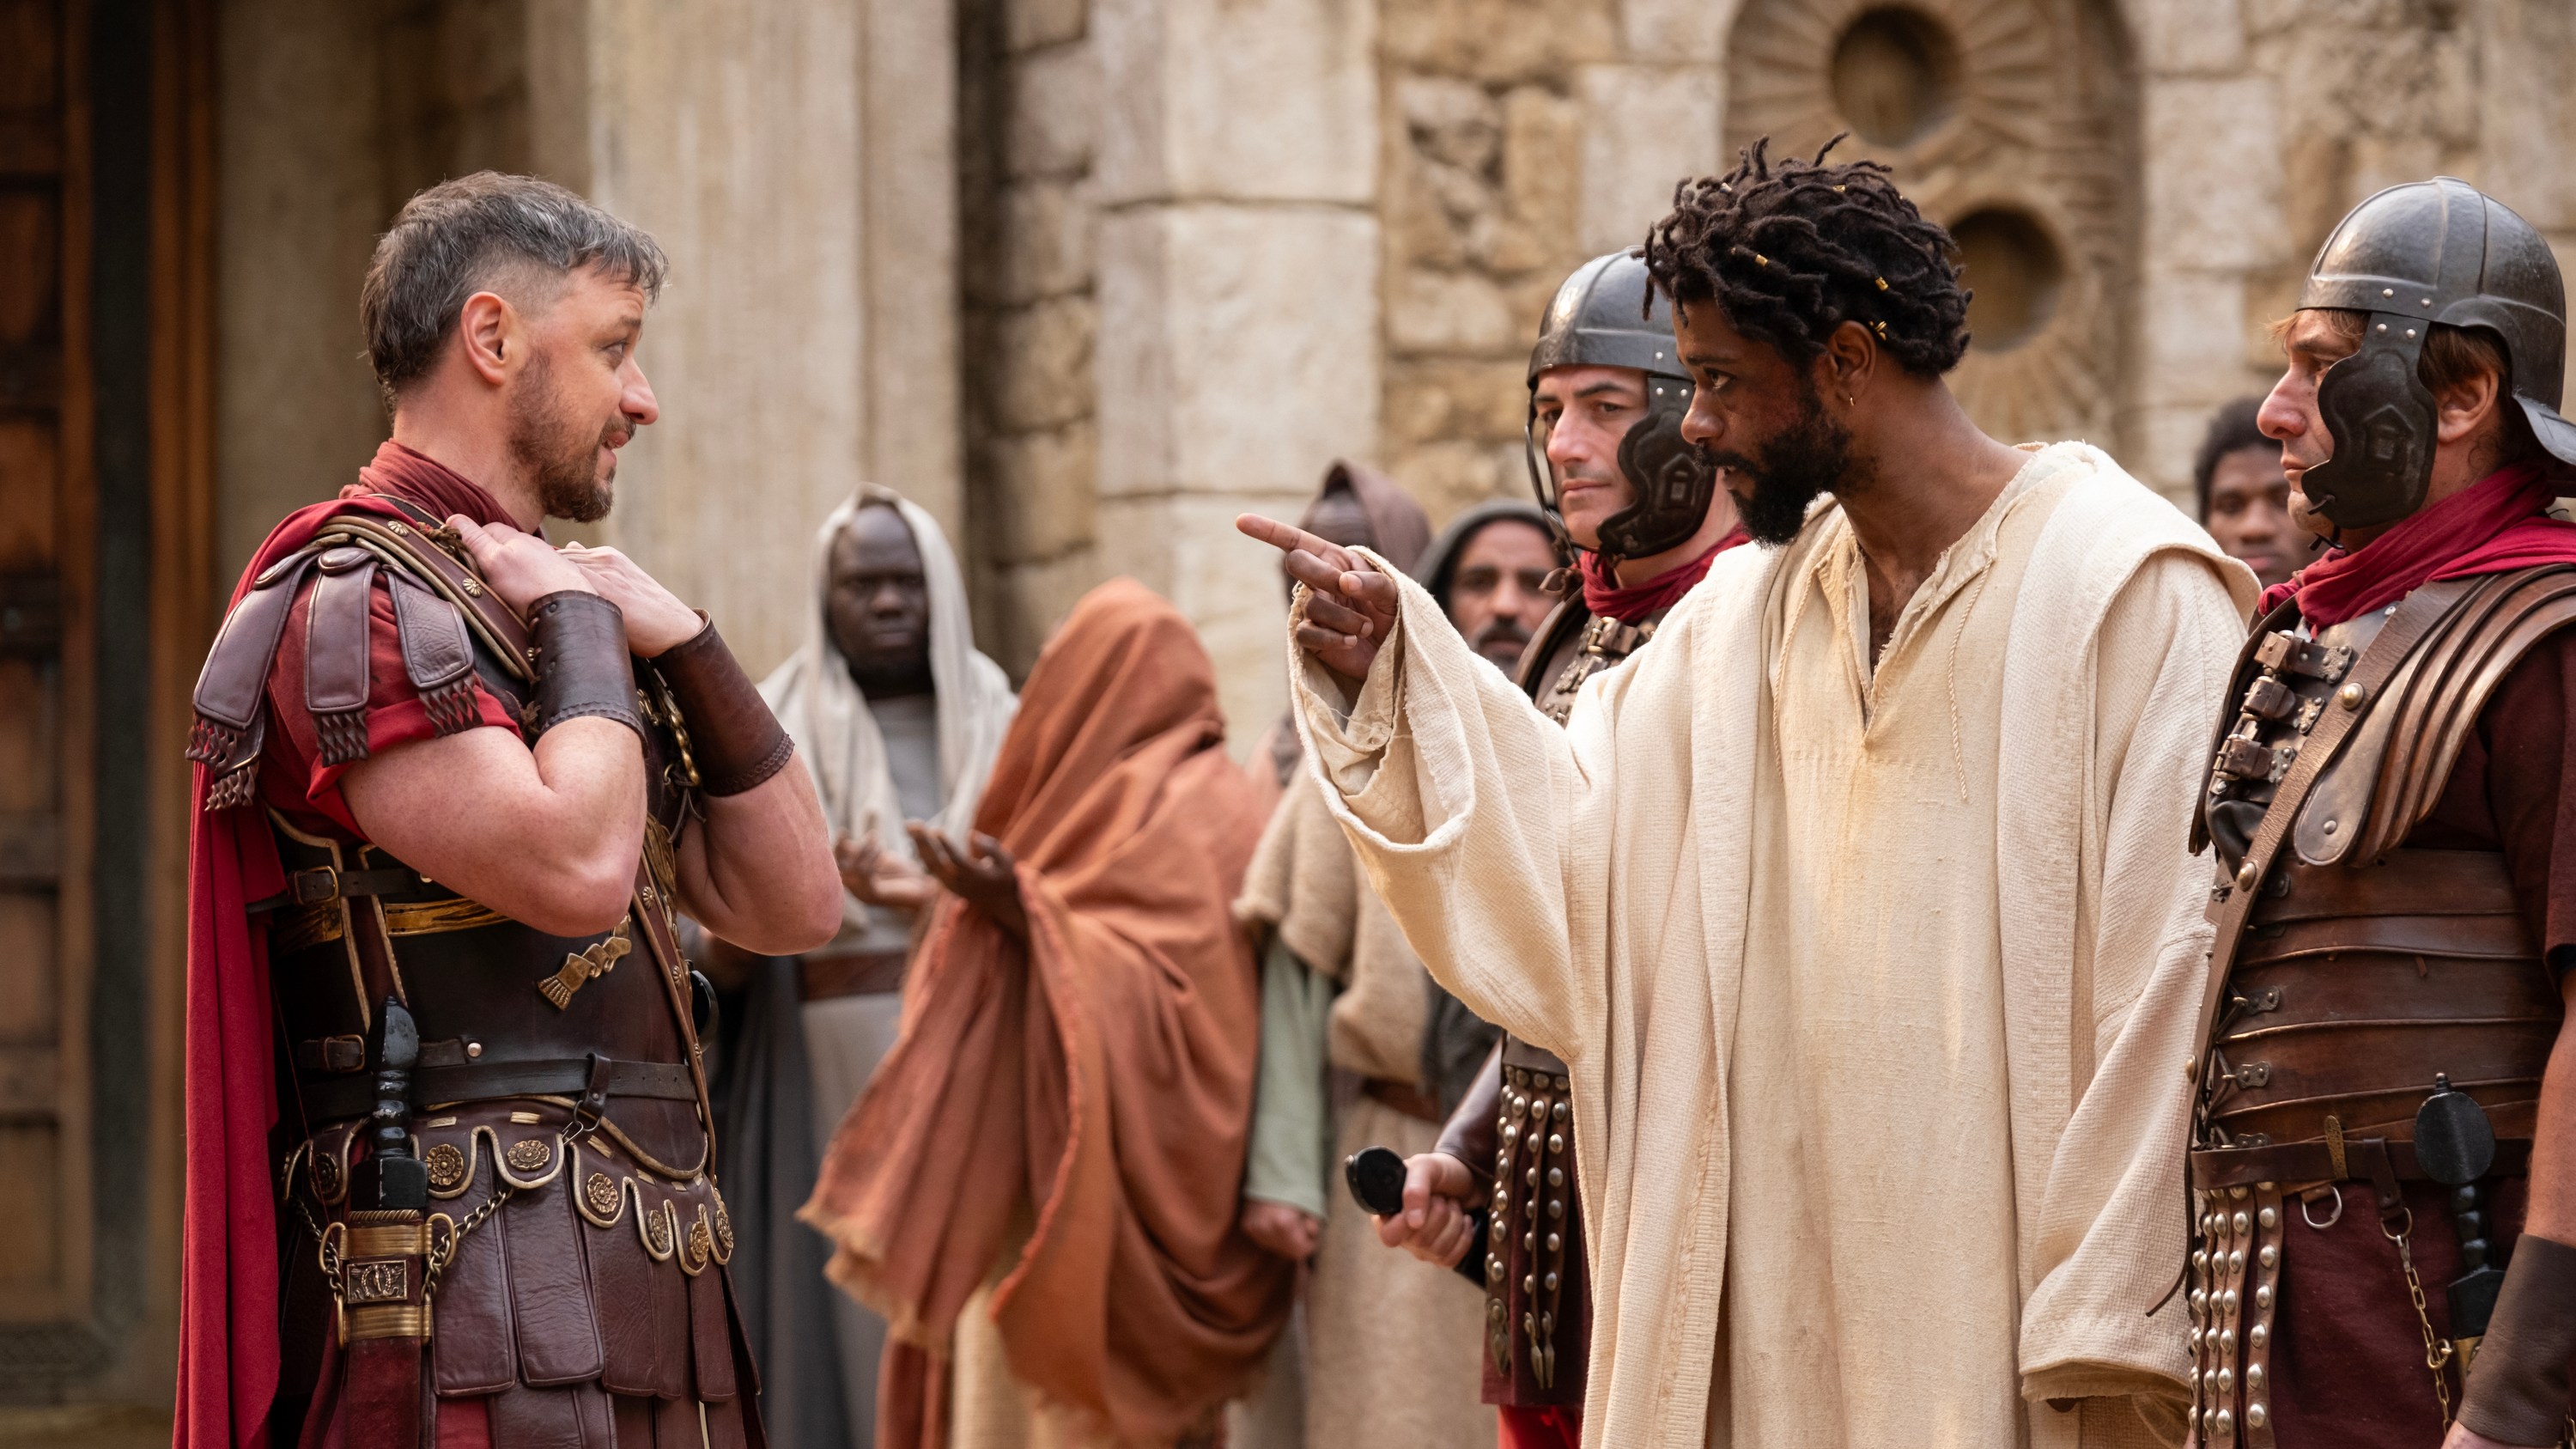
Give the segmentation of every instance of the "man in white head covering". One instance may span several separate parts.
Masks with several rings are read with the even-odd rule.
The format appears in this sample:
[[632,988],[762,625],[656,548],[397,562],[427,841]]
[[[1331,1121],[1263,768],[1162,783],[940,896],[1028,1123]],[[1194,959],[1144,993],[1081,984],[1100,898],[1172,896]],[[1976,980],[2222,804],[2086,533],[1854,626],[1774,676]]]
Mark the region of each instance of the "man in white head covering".
[[[908,822],[963,840],[1016,704],[1006,674],[974,647],[962,575],[944,532],[928,513],[892,491],[869,484],[825,519],[814,540],[813,609],[801,648],[759,686],[811,769],[847,886],[841,932],[823,949],[757,969],[727,1063],[727,1187],[739,1217],[769,1230],[755,1270],[738,1275],[753,1338],[766,1343],[764,1409],[776,1443],[870,1445],[883,1321],[823,1280],[824,1241],[789,1218],[811,1190],[823,1149],[896,1036],[916,914],[932,895],[907,830]],[[744,1210],[745,1192],[759,1194],[760,1212]]]

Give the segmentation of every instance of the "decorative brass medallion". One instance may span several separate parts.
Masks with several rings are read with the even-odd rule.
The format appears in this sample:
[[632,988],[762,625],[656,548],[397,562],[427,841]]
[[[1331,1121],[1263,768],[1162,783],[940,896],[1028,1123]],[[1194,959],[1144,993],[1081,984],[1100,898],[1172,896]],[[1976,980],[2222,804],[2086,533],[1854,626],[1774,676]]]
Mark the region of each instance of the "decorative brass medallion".
[[350,1262],[343,1270],[345,1302],[350,1305],[384,1302],[401,1302],[408,1294],[407,1263],[399,1259]]
[[548,1165],[552,1158],[552,1144],[545,1139],[531,1138],[517,1141],[506,1151],[506,1160],[509,1166],[522,1173],[540,1171]]
[[734,1238],[728,1213],[720,1200],[714,1208],[712,1221],[715,1238],[725,1258],[729,1259],[734,1247]]
[[337,1157],[329,1152],[319,1152],[314,1155],[313,1168],[315,1188],[318,1197],[327,1202],[336,1201],[341,1194],[343,1169]]
[[645,1232],[648,1247],[657,1258],[667,1259],[673,1248],[673,1232],[666,1205],[644,1214],[642,1225]]
[[467,1164],[464,1153],[453,1143],[440,1143],[429,1148],[423,1157],[429,1183],[433,1188],[443,1191],[455,1188],[465,1180]]
[[614,1181],[604,1172],[593,1172],[587,1178],[584,1186],[585,1196],[593,1216],[600,1218],[613,1218],[619,1208],[620,1191]]

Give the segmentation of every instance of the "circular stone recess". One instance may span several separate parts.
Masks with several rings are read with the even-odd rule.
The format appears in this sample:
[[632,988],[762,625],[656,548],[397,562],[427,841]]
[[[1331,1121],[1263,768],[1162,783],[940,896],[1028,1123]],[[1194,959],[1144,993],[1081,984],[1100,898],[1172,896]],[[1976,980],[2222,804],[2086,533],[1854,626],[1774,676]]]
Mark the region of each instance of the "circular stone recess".
[[1973,290],[1968,319],[1972,348],[1989,352],[2009,350],[2037,335],[2053,314],[2064,275],[2064,262],[2057,244],[2036,219],[2019,209],[1988,206],[1965,215],[1948,227],[1958,247],[1964,283]]
[[1862,10],[1837,40],[1828,72],[1836,109],[1861,139],[1880,146],[1904,146],[1921,139],[1949,115],[1955,102],[1961,66],[1957,44],[1945,25],[1922,11],[1899,5]]

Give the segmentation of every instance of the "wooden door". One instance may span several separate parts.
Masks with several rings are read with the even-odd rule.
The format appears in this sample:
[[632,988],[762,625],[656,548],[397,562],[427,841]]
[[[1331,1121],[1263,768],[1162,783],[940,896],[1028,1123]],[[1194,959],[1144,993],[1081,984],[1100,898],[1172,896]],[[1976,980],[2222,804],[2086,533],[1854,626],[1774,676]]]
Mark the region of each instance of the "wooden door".
[[87,163],[81,10],[63,0],[0,0],[0,1174],[24,1216],[0,1238],[0,1324],[86,1319],[92,1272],[88,1021],[94,698],[91,429],[87,336]]

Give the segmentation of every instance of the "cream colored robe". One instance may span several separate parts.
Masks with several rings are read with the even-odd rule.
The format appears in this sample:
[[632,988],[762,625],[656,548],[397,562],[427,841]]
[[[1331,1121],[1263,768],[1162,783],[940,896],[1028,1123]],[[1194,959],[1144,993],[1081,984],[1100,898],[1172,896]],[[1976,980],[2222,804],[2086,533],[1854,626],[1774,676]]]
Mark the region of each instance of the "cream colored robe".
[[2181,1315],[2146,1316],[2179,1265],[2185,1076],[2203,956],[2206,866],[2186,855],[2185,833],[2253,581],[2191,524],[2090,447],[2043,449],[1912,599],[1873,675],[1848,523],[1826,508],[1786,550],[1734,550],[1662,625],[1655,648],[1592,682],[1561,732],[1455,639],[1417,588],[1350,709],[1311,662],[1297,683],[1301,727],[1370,877],[1433,972],[1472,1009],[1570,1061],[1596,1303],[1586,1443],[1631,1446],[2089,1445],[2147,1441],[2136,1401],[2178,1401],[2187,1367]]

